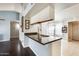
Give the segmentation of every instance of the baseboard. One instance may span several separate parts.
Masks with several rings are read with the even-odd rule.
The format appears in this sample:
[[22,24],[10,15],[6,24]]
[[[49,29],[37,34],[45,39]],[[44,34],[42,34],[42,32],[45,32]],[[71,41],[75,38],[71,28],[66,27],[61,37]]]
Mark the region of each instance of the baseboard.
[[28,52],[29,56],[36,56],[36,55],[32,50],[30,47],[26,47],[25,49],[24,47],[25,52]]
[[4,42],[9,41],[11,40],[0,40],[0,42]]

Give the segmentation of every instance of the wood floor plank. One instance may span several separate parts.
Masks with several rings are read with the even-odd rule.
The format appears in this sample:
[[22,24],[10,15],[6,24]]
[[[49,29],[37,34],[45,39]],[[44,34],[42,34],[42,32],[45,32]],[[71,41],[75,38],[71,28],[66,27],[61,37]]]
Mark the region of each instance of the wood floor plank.
[[19,39],[17,38],[11,38],[10,41],[8,41],[0,42],[0,56],[35,56],[34,52],[28,47],[27,48],[23,48],[23,47]]

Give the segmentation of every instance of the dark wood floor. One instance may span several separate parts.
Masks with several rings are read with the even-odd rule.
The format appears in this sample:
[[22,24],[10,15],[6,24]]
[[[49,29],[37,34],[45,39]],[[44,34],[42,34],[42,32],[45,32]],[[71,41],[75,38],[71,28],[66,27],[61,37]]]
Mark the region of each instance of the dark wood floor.
[[0,56],[35,56],[34,52],[28,47],[24,48],[23,47],[19,39],[15,38],[11,38],[11,40],[10,41],[0,42]]
[[10,42],[8,41],[4,41],[6,42],[0,42],[0,56],[4,56],[9,55],[10,47]]

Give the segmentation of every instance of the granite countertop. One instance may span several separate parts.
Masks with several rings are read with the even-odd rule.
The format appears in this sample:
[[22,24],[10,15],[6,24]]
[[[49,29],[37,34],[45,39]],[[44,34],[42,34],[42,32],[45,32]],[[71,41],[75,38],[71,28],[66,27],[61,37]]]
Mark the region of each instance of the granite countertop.
[[29,33],[25,33],[25,35],[34,40],[35,41],[36,41],[44,45],[47,44],[57,41],[63,39],[61,37],[55,36],[42,35],[38,35],[38,33],[33,33],[27,34]]

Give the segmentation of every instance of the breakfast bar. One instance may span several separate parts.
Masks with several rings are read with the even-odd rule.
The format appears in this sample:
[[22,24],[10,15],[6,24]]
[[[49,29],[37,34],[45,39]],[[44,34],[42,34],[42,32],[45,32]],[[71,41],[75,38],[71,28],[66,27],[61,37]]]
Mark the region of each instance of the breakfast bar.
[[54,36],[50,35],[52,36],[48,35],[40,34],[36,32],[32,32],[30,33],[25,33],[25,37],[26,36],[39,43],[43,45],[44,45],[57,41],[62,39],[62,38],[58,36]]

